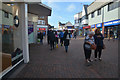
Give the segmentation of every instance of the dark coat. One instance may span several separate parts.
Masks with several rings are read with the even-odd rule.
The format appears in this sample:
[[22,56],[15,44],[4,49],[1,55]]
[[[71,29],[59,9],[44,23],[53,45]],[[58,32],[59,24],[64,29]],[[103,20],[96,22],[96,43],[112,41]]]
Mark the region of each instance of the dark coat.
[[66,39],[68,34],[70,39],[71,38],[70,34],[66,32],[64,34],[63,40],[64,38],[64,46],[69,46],[69,44],[70,40],[68,39]]
[[43,39],[43,33],[40,32],[39,37],[41,39]]
[[[94,35],[95,43],[97,46],[98,47],[103,47],[103,42],[104,38],[102,34],[100,33],[101,34],[96,34]],[[97,37],[99,35],[102,37]]]
[[55,34],[53,32],[49,32],[49,37],[50,41],[55,41]]

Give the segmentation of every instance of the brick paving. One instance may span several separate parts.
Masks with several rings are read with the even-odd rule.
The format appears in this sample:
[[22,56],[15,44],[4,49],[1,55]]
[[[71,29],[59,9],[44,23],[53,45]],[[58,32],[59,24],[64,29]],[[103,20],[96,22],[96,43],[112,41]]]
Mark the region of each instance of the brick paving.
[[[64,47],[59,46],[59,47],[52,51],[49,50],[50,48],[45,41],[44,44],[45,45],[35,44],[30,45],[30,61],[16,76],[16,78],[117,78],[118,76],[118,41],[108,41],[106,40],[104,41],[107,48],[103,51],[102,57],[103,61],[99,62],[101,61],[92,62],[92,65],[88,67],[86,66],[85,65],[83,46],[83,39],[78,38],[78,39],[75,40],[73,39],[72,38],[68,53],[65,53],[64,48]],[[93,55],[92,53],[92,57],[93,59]]]

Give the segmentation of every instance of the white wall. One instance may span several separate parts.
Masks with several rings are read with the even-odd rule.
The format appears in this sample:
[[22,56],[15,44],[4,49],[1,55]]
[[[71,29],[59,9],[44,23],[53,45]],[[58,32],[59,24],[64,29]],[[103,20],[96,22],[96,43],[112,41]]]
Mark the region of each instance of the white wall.
[[120,7],[110,11],[108,11],[108,6],[107,4],[104,8],[104,15],[105,13],[104,18],[104,22],[110,21],[114,20],[119,19],[119,15],[118,14],[120,11]]
[[[89,17],[88,21],[89,23],[87,24],[91,25],[95,24],[102,23],[102,17],[103,15],[104,17],[103,23],[104,22],[106,22],[118,19],[120,19],[120,15],[118,14],[120,11],[120,7],[110,11],[108,11],[108,6],[107,4],[104,8],[104,9],[102,7],[101,11],[101,15],[97,16],[97,11],[95,11],[95,13],[93,14],[95,14],[94,18],[91,18],[91,14],[89,14],[88,19]],[[103,14],[103,10],[104,10],[104,15]]]
[[97,23],[102,23],[102,19],[103,7],[101,10],[101,15],[97,15],[97,11],[94,12],[94,16],[95,17],[91,18],[91,14],[89,14],[88,19],[88,24],[90,25],[99,24]]
[[[83,24],[81,25],[88,24],[88,19],[83,19],[85,20],[81,20],[83,21],[81,23]],[[85,8],[83,5],[82,16],[82,17],[86,15]]]

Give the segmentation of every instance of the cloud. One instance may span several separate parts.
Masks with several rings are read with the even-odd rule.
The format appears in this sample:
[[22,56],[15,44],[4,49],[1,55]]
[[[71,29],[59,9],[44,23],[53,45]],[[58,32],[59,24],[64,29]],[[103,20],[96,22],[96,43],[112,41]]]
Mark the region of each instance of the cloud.
[[47,5],[56,10],[60,10],[60,8],[55,2],[49,1],[48,0]]
[[75,10],[76,8],[77,7],[73,4],[71,4],[67,7],[67,11],[71,12]]

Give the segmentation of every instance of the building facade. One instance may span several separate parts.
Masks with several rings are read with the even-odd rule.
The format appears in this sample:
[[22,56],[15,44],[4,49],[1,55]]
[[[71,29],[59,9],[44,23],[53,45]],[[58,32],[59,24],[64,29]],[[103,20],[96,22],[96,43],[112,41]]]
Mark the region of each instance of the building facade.
[[78,36],[79,35],[82,35],[82,23],[81,25],[82,17],[82,12],[80,12],[74,15],[74,26],[77,31]]
[[96,0],[93,2],[88,6],[89,5],[84,5],[83,8],[82,13],[82,17],[81,22],[84,36],[87,33],[85,32],[94,31],[96,30],[94,29],[100,29],[101,32],[106,38],[110,36],[110,32],[111,30],[114,34],[114,37],[117,38],[118,38],[119,34],[118,36],[119,33],[120,19],[119,11],[120,13],[120,1],[118,0],[116,0],[111,2],[109,1],[101,2],[98,0]]
[[89,26],[91,26],[91,30],[93,31],[98,28],[105,37],[109,37],[110,35],[110,33],[109,35],[110,31],[114,31],[113,32],[116,39],[118,37],[118,33],[119,29],[118,28],[120,27],[118,27],[120,24],[120,18],[119,14],[120,10],[120,4],[119,0],[117,0],[113,2],[97,2],[97,0],[95,1],[90,5],[89,6],[87,9],[88,11],[88,18]]

